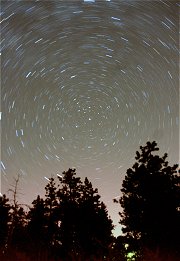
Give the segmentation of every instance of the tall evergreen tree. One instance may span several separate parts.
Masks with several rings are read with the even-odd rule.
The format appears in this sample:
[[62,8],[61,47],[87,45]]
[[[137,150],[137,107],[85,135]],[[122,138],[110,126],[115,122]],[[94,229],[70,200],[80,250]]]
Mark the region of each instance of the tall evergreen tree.
[[47,251],[46,250],[48,240],[46,231],[47,227],[47,224],[45,214],[45,203],[43,199],[38,195],[36,201],[35,199],[32,203],[33,206],[31,207],[29,212],[27,216],[28,222],[27,227],[27,231],[29,239],[29,242],[27,251],[33,260],[43,260],[43,257]]
[[121,219],[120,223],[123,225],[123,231],[127,237],[132,239],[144,248],[147,248],[154,251],[158,249],[161,253],[166,255],[171,252],[180,258],[179,246],[180,244],[180,228],[179,224],[180,218],[180,213],[179,209],[180,205],[180,177],[177,171],[177,165],[169,166],[166,160],[167,154],[162,157],[152,154],[160,149],[156,147],[158,143],[154,142],[147,142],[146,146],[140,148],[140,152],[136,151],[136,162],[133,167],[127,170],[127,173],[123,182],[121,190],[123,194],[119,202],[124,210],[120,213]]
[[93,189],[92,184],[86,177],[82,187],[82,193],[81,202],[79,207],[79,211],[80,215],[78,219],[79,224],[78,230],[80,237],[80,241],[84,251],[88,256],[95,255],[96,257],[103,256],[107,256],[108,252],[108,247],[112,241],[112,228],[113,230],[112,220],[108,216],[107,208],[104,203],[100,201],[100,196],[97,189]]
[[58,228],[58,223],[59,219],[58,212],[59,212],[57,206],[58,206],[57,195],[57,190],[54,178],[50,178],[48,183],[45,188],[46,192],[45,197],[45,213],[47,225],[47,236],[49,241],[48,243],[49,247],[55,244],[56,239],[56,235]]
[[103,259],[107,254],[108,245],[112,242],[112,227],[113,229],[112,220],[108,216],[107,210],[105,205],[100,201],[100,197],[97,189],[93,189],[92,185],[87,178],[85,180],[83,184],[80,178],[76,177],[76,173],[74,169],[69,169],[68,171],[63,173],[63,178],[59,178],[61,185],[58,191],[58,195],[61,213],[61,222],[60,231],[62,247],[64,254],[67,258],[72,258],[79,260],[88,260],[88,257],[95,261],[95,258]]
[[11,244],[16,250],[17,251],[24,251],[24,248],[27,243],[28,245],[26,234],[26,214],[23,208],[19,206],[17,209],[16,214],[16,216],[14,218],[14,226],[12,235]]
[[81,185],[82,183],[79,177],[76,177],[76,174],[75,169],[70,169],[66,172],[63,172],[63,178],[59,177],[58,176],[60,183],[60,187],[57,193],[59,202],[60,218],[60,239],[62,247],[61,248],[62,253],[64,258],[68,260],[72,258],[72,257],[77,258],[80,252],[80,245],[79,240],[77,234],[77,228],[79,201],[81,197]]
[[6,196],[5,194],[1,196],[0,197],[0,256],[2,259],[5,254],[7,246],[8,238],[9,228],[10,216],[10,212],[11,206],[10,208],[9,200]]

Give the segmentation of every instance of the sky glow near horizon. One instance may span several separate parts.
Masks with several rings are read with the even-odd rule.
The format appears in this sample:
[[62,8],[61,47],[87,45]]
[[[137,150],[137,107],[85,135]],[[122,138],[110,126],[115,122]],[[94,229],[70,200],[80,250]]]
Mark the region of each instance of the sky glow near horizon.
[[19,202],[31,202],[39,194],[44,196],[44,188],[49,177],[59,175],[69,168],[76,168],[78,174],[83,180],[86,176],[98,190],[108,208],[109,214],[117,226],[119,219],[120,206],[112,202],[113,197],[119,198],[121,185],[127,169],[134,163],[135,151],[149,140],[156,140],[160,149],[160,154],[167,152],[170,163],[177,163],[179,159],[179,95],[178,72],[178,2],[172,1],[82,1],[2,1],[1,40],[1,111],[0,115],[2,132],[1,137],[1,192],[6,194],[14,176],[21,175],[20,185],[22,194],[19,198]]

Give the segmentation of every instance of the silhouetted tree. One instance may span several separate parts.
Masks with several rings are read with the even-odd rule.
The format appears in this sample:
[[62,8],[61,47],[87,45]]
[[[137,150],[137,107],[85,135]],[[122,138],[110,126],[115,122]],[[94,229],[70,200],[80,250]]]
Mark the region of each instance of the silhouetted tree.
[[63,172],[63,178],[59,177],[58,176],[60,183],[60,187],[57,193],[59,202],[60,218],[60,230],[59,232],[61,244],[61,251],[63,255],[63,258],[67,258],[64,260],[71,260],[72,255],[75,259],[79,254],[80,249],[80,245],[78,241],[77,232],[77,225],[79,201],[81,196],[81,185],[82,183],[79,177],[75,177],[76,173],[75,174],[75,169],[70,169],[66,172]]
[[61,240],[62,248],[61,248],[64,254],[64,260],[88,260],[90,257],[92,261],[97,257],[101,260],[107,253],[108,245],[112,242],[112,237],[111,232],[113,227],[111,219],[108,216],[107,210],[104,204],[100,200],[100,196],[97,194],[98,190],[92,188],[92,184],[86,179],[83,184],[80,178],[76,176],[75,169],[69,169],[68,171],[63,173],[63,178],[59,178],[61,185],[57,193],[59,201],[60,207],[60,215],[61,219],[60,230],[60,236]]
[[17,251],[23,252],[25,247],[26,247],[26,244],[28,244],[26,230],[26,214],[23,208],[19,206],[16,211],[16,216],[13,216],[13,227],[14,225],[11,241],[11,247]]
[[123,194],[119,201],[124,211],[120,213],[121,218],[120,223],[124,226],[123,231],[128,238],[132,239],[135,251],[140,247],[154,251],[158,250],[161,256],[166,255],[167,259],[167,253],[172,253],[180,258],[179,245],[180,247],[180,225],[179,227],[180,215],[179,207],[180,205],[180,177],[177,172],[178,165],[170,166],[166,160],[167,154],[162,157],[151,153],[158,151],[157,144],[154,140],[154,142],[147,142],[146,146],[140,148],[140,152],[136,151],[136,162],[133,167],[127,170],[127,173],[123,182],[121,190]]
[[14,229],[16,225],[18,218],[18,211],[19,207],[20,207],[17,199],[18,191],[18,186],[20,178],[20,175],[19,175],[15,178],[14,179],[14,184],[10,186],[13,187],[8,191],[12,193],[12,197],[11,214],[11,220],[9,228],[9,233],[8,237],[7,248],[9,248],[8,252],[10,252],[10,248],[12,251],[12,245]]
[[7,248],[8,236],[9,231],[10,213],[10,208],[11,208],[9,203],[9,199],[7,198],[5,194],[1,196],[0,197],[0,258],[4,258],[3,257],[5,254]]
[[46,228],[46,236],[48,240],[47,245],[48,252],[51,257],[59,245],[59,223],[60,219],[59,212],[59,207],[57,195],[57,190],[54,178],[51,177],[49,180],[49,183],[47,184],[45,188],[46,192],[45,197],[45,214],[47,227]]
[[112,241],[112,228],[113,230],[112,220],[108,217],[108,213],[106,207],[104,203],[100,201],[100,197],[97,189],[93,189],[92,184],[86,177],[85,180],[81,187],[82,187],[82,195],[80,201],[79,207],[78,226],[78,233],[80,242],[84,252],[88,256],[94,256],[98,258],[102,256],[108,256],[108,248]]
[[34,261],[83,261],[108,260],[109,252],[109,248],[113,241],[112,232],[113,226],[112,221],[108,216],[107,208],[98,195],[98,190],[93,188],[91,183],[86,177],[84,182],[81,181],[80,177],[76,177],[76,173],[75,169],[70,169],[64,173],[62,177],[59,176],[59,183],[57,187],[54,178],[50,178],[48,183],[45,188],[46,193],[44,200],[38,196],[33,202],[27,214],[18,202],[17,197],[19,177],[15,180],[15,184],[11,190],[13,197],[13,201],[11,206],[9,205],[5,195],[0,198],[0,247],[2,260],[9,261],[23,260]]
[[23,205],[18,202],[18,200],[20,176],[19,173],[15,179],[14,177],[14,183],[9,190],[12,194],[12,200],[11,198],[12,203],[10,206],[9,215],[8,230],[8,234],[6,246],[6,255],[5,260],[14,260],[18,259],[17,254],[22,250],[25,243],[25,231],[26,219],[26,215],[22,206]]
[[28,220],[27,231],[29,239],[28,249],[27,250],[29,254],[33,259],[34,260],[43,260],[43,256],[47,253],[46,249],[48,240],[46,231],[47,227],[47,221],[45,215],[45,203],[43,199],[38,195],[36,201],[35,199],[32,203],[33,206],[31,207],[29,212],[27,216]]
[[54,210],[57,206],[58,205],[57,198],[57,192],[56,192],[57,190],[56,185],[54,179],[55,178],[50,178],[48,183],[45,188],[46,192],[45,197],[45,207],[47,212],[50,217],[53,215],[54,211]]

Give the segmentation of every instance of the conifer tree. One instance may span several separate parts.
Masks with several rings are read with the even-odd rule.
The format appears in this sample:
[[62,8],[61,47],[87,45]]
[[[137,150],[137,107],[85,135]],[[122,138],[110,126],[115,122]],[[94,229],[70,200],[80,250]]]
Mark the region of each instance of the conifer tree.
[[147,142],[146,146],[140,148],[140,152],[136,151],[136,162],[133,167],[127,170],[127,173],[123,182],[121,190],[123,194],[119,202],[124,210],[120,214],[121,218],[120,222],[123,226],[123,231],[128,238],[134,239],[134,244],[138,243],[138,245],[145,249],[146,248],[152,251],[159,251],[167,257],[167,253],[172,253],[180,258],[179,246],[180,244],[180,228],[179,224],[180,218],[180,213],[179,209],[180,205],[180,177],[177,171],[178,164],[170,167],[167,160],[167,154],[161,157],[157,155],[152,154],[159,150],[155,141],[153,142]]
[[30,209],[29,213],[27,215],[28,222],[27,227],[27,231],[29,239],[29,242],[27,251],[31,257],[32,258],[41,260],[40,257],[44,257],[43,256],[46,251],[47,244],[48,240],[46,231],[47,227],[47,224],[45,214],[45,204],[43,199],[38,195],[36,201],[35,199],[32,203],[33,206]]
[[59,201],[61,214],[61,218],[60,235],[62,246],[62,250],[65,256],[70,256],[77,259],[81,256],[81,260],[85,260],[91,257],[91,259],[100,258],[108,254],[108,246],[112,240],[112,228],[113,230],[112,220],[108,216],[107,210],[105,205],[100,201],[100,197],[97,189],[93,189],[91,182],[86,178],[83,184],[80,178],[75,176],[76,174],[75,169],[69,169],[68,171],[63,173],[63,178],[59,178],[61,185],[57,193]]
[[0,257],[2,258],[5,254],[7,246],[8,238],[9,229],[10,215],[10,208],[11,208],[9,203],[9,199],[7,198],[5,194],[0,196]]
[[14,227],[11,241],[11,245],[17,250],[15,251],[24,251],[24,249],[28,243],[27,241],[26,226],[26,214],[23,208],[23,207],[18,206],[20,207],[17,208],[16,215],[14,218]]
[[58,225],[59,217],[58,213],[59,213],[58,207],[57,194],[57,190],[54,178],[50,177],[49,182],[46,186],[45,189],[46,192],[45,197],[45,213],[47,225],[47,232],[46,230],[48,241],[48,245],[50,249],[56,242],[57,235],[58,229]]

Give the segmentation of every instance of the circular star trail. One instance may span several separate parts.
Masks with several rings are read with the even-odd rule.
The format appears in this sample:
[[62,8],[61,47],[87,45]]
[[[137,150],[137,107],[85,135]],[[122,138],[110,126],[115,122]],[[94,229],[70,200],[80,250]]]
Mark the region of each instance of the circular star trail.
[[1,124],[2,130],[1,141],[2,153],[1,157],[2,183],[2,191],[6,191],[12,180],[17,174],[21,174],[22,190],[24,194],[23,198],[30,201],[39,193],[43,193],[46,182],[44,178],[59,173],[71,167],[75,167],[78,173],[83,179],[86,175],[98,189],[108,207],[111,216],[116,222],[119,218],[117,206],[113,206],[112,199],[118,195],[122,180],[127,168],[131,167],[134,161],[135,151],[149,140],[156,140],[163,154],[168,151],[170,162],[174,163],[178,161],[178,128],[179,124],[178,111],[178,3],[173,1],[45,1],[2,1],[1,20],[1,73],[2,77],[1,98]]

